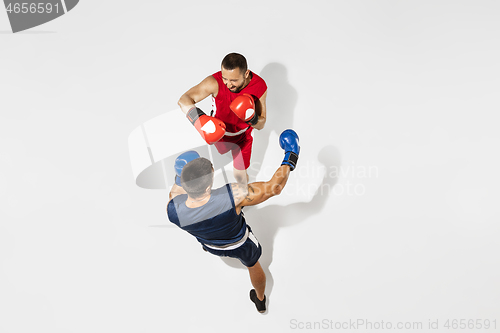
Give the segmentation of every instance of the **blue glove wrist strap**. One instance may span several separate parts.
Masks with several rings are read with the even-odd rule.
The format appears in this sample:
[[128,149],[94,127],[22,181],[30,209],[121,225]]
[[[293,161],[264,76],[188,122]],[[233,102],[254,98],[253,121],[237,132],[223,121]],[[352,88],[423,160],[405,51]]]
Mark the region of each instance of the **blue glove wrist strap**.
[[283,161],[282,164],[290,165],[290,171],[292,171],[295,169],[298,159],[298,155],[295,153],[291,151],[285,153],[285,156]]

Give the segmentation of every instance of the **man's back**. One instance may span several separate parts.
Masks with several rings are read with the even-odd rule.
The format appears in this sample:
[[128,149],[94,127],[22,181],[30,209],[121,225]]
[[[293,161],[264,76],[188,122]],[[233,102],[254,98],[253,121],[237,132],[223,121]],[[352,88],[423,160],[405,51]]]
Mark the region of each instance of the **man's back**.
[[170,201],[167,207],[167,213],[170,221],[197,238],[200,243],[208,245],[222,246],[233,243],[239,240],[245,235],[246,229],[246,223],[243,214],[237,214],[230,183],[222,187],[211,191],[210,197],[207,203],[199,207],[194,208],[190,208],[185,204],[188,197],[186,194],[177,196]]

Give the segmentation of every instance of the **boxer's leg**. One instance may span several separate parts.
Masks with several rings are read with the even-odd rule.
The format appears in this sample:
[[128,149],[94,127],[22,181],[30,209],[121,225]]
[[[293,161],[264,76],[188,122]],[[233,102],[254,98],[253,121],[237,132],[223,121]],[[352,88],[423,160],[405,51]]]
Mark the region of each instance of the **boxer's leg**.
[[233,160],[233,173],[236,181],[240,183],[247,184],[249,180],[249,177],[246,170],[250,166],[251,150],[252,150],[253,138],[250,134],[247,134],[243,140],[239,142],[237,147],[232,150]]
[[239,170],[235,168],[233,168],[233,173],[235,178],[238,183],[244,184],[248,184],[249,178],[248,174],[247,174],[246,170]]
[[266,277],[264,272],[261,266],[259,260],[255,265],[251,267],[247,267],[249,272],[252,285],[254,288],[256,292],[258,299],[262,301],[264,299],[266,282]]
[[231,148],[231,145],[233,145],[222,140],[215,143],[214,144],[214,145],[219,153],[220,154],[222,155],[228,152]]

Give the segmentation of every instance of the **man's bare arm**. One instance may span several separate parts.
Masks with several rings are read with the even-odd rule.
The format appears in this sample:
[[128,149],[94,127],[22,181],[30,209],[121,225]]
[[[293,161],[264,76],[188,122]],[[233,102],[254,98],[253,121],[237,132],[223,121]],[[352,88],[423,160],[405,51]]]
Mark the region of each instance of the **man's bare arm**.
[[266,104],[267,90],[261,97],[260,99],[255,101],[256,107],[256,111],[258,116],[258,122],[252,127],[256,129],[260,130],[264,128],[266,121],[267,112],[266,109]]
[[201,101],[210,95],[216,96],[218,92],[218,84],[215,78],[210,75],[197,85],[190,89],[179,98],[178,104],[185,115],[196,103]]
[[286,165],[281,165],[277,170],[271,179],[267,182],[257,182],[251,183],[247,185],[246,195],[237,202],[235,199],[235,205],[238,207],[251,206],[256,205],[265,201],[272,197],[281,193],[287,182],[289,176],[290,170],[290,166]]

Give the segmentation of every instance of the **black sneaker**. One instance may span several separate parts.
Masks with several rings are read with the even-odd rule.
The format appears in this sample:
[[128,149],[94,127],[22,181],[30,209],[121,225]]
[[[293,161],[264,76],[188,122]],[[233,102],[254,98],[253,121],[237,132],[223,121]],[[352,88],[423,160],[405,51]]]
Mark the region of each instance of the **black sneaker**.
[[250,297],[251,301],[255,304],[258,312],[263,313],[266,311],[266,297],[264,294],[264,298],[262,301],[258,299],[255,289],[252,289],[250,292]]

